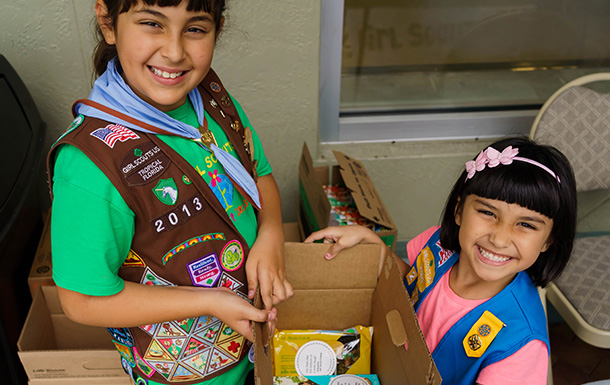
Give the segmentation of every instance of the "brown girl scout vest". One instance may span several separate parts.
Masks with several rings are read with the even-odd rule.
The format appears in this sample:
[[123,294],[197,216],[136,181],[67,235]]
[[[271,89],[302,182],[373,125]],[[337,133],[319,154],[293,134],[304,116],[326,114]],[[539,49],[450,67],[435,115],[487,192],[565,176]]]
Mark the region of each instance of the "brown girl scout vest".
[[[52,184],[54,152],[60,144],[72,144],[84,152],[107,176],[135,214],[135,233],[129,254],[119,270],[119,277],[146,285],[213,287],[225,286],[247,300],[247,286],[245,263],[249,248],[216,197],[195,169],[183,158],[156,136],[136,131],[99,119],[81,116],[82,124],[64,135],[53,147],[48,156],[49,179]],[[114,343],[121,356],[123,366],[137,384],[151,380],[162,383],[190,384],[203,382],[227,371],[248,354],[250,344],[245,338],[215,317],[203,316],[132,328],[110,329]],[[211,71],[199,87],[208,114],[220,123],[247,170],[255,174],[250,156],[251,148],[236,110],[216,75]]]

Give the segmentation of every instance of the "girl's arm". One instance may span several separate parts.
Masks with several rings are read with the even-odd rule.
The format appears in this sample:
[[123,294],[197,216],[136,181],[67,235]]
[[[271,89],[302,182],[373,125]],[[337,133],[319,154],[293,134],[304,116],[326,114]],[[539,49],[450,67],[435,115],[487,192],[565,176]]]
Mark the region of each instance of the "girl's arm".
[[284,238],[279,191],[272,173],[258,178],[258,186],[264,207],[258,214],[258,232],[256,240],[252,246],[246,264],[246,271],[249,289],[248,297],[253,300],[256,289],[260,284],[261,296],[267,310],[271,310],[273,306],[293,296],[293,288],[286,278],[284,259]]
[[313,233],[305,239],[305,242],[314,242],[312,241],[323,239],[325,243],[333,243],[325,255],[325,259],[332,259],[342,250],[352,247],[359,243],[379,243],[382,247],[382,255],[381,264],[389,252],[393,256],[403,277],[405,276],[409,268],[408,264],[399,257],[388,248],[377,234],[365,227],[356,225],[340,226],[328,227]]
[[133,327],[152,324],[170,320],[190,318],[205,315],[210,315],[222,320],[233,329],[252,341],[253,337],[250,321],[264,322],[269,320],[272,325],[275,320],[276,310],[260,310],[251,305],[247,301],[225,288],[201,288],[181,286],[151,286],[125,281],[125,286],[119,293],[109,296],[91,296],[58,287],[58,292],[62,307],[69,319],[82,324],[104,327]]

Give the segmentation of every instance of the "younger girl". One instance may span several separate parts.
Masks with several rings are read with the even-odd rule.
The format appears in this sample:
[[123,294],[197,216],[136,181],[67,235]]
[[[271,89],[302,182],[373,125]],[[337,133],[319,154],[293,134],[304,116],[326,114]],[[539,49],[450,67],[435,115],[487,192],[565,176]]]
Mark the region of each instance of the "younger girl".
[[[96,0],[95,9],[101,38],[94,56],[97,79],[88,100],[78,100],[73,108],[76,119],[49,153],[49,173],[53,196],[52,229],[53,275],[64,310],[70,319],[85,324],[107,327],[127,373],[135,384],[242,384],[252,365],[247,358],[252,333],[251,321],[274,321],[276,312],[273,306],[292,295],[291,285],[284,279],[283,236],[278,190],[260,142],[240,105],[229,95],[210,67],[216,40],[223,27],[224,0]],[[260,310],[251,305],[256,289],[260,290],[266,309]]]
[[[405,278],[405,285],[413,303],[425,339],[445,384],[546,384],[549,352],[549,342],[544,311],[536,287],[543,286],[558,277],[568,262],[575,234],[576,196],[574,177],[568,160],[557,149],[537,144],[526,138],[510,138],[497,141],[468,163],[453,187],[445,206],[440,227],[430,228],[406,244],[410,266],[395,256]],[[383,243],[374,233],[364,227],[344,226],[325,229],[312,234],[306,241],[321,239],[337,242],[328,251],[326,258],[333,258],[340,250],[360,242]]]

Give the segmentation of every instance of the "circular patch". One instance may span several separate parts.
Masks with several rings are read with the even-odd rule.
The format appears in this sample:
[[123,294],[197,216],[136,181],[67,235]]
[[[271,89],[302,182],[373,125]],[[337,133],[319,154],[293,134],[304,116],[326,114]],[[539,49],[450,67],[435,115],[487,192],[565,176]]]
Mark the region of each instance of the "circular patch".
[[480,339],[479,335],[473,334],[468,339],[468,344],[470,348],[474,351],[475,351],[481,348],[482,344],[481,337]]
[[486,324],[482,324],[479,328],[478,331],[480,335],[484,337],[490,334],[491,330],[490,326]]
[[221,88],[219,84],[215,82],[211,82],[210,85],[211,90],[218,93],[219,92],[221,91]]
[[248,360],[252,363],[254,363],[254,345],[251,345],[248,355]]
[[299,376],[333,375],[335,373],[337,366],[337,357],[332,347],[325,342],[317,340],[306,342],[297,352],[295,358],[295,368]]
[[183,175],[182,179],[183,181],[186,185],[190,185],[192,182],[190,178],[186,175]]
[[226,244],[221,253],[221,262],[224,269],[228,271],[234,271],[238,269],[243,262],[244,258],[244,253],[243,248],[240,242],[236,240],[233,240]]

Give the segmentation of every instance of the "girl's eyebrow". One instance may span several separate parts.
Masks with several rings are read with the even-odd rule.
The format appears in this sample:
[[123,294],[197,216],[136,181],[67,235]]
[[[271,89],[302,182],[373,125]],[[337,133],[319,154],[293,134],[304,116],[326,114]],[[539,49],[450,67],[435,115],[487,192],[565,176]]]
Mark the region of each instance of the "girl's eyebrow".
[[[152,15],[150,16],[155,16],[165,20],[169,19],[166,15],[161,12],[152,9],[144,8],[142,9],[133,11],[136,13],[144,13]],[[187,21],[191,22],[198,21],[209,22],[213,22],[212,18],[208,15],[207,14],[203,14],[201,15],[197,15],[192,17]]]
[[[543,218],[536,216],[523,216],[519,218],[522,220],[534,222],[542,224],[546,224],[546,222]],[[497,210],[497,208],[493,205],[481,199],[478,198],[474,201],[493,210]]]

